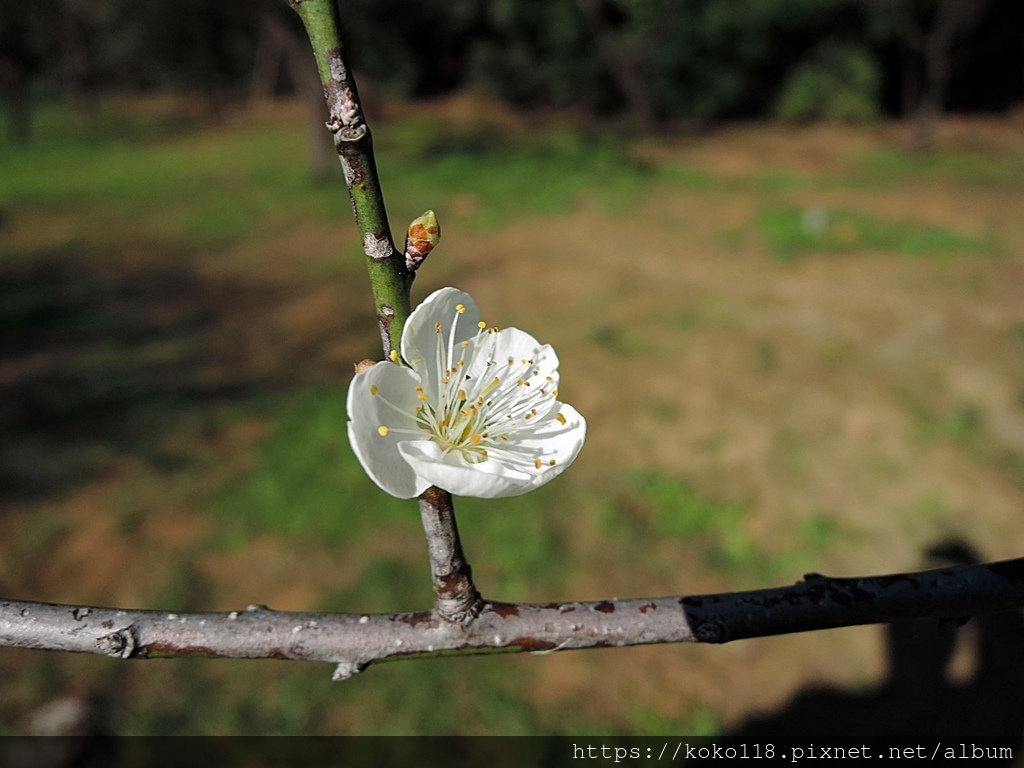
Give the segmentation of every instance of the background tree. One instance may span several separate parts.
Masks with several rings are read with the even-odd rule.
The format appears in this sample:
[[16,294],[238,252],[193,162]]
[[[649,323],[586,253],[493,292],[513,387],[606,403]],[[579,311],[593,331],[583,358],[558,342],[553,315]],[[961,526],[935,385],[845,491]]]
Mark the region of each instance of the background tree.
[[980,24],[990,9],[991,0],[881,0],[883,6],[890,16],[904,51],[902,95],[904,112],[915,116],[915,129],[911,145],[918,150],[927,150],[932,147],[938,120],[946,105],[957,48]]

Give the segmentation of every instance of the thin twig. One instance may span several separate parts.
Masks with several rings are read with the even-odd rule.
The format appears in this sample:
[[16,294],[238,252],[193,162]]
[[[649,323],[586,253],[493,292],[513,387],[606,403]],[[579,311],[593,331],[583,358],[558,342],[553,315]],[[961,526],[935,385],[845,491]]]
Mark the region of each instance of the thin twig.
[[385,356],[399,349],[404,324],[410,313],[410,289],[412,278],[405,265],[405,255],[396,250],[390,229],[372,146],[372,135],[363,110],[355,80],[346,60],[340,36],[338,11],[333,0],[288,0],[301,18],[311,42],[329,111],[327,127],[333,134],[363,245]]
[[[402,332],[410,311],[410,290],[416,271],[441,236],[434,212],[429,211],[410,224],[405,251],[400,254],[394,246],[375,161],[370,130],[359,97],[354,77],[346,60],[340,34],[340,21],[334,0],[288,0],[301,18],[310,39],[323,86],[330,116],[327,126],[333,133],[365,253],[385,357],[398,362]],[[472,581],[471,569],[464,555],[457,527],[451,494],[432,486],[419,499],[435,588],[435,611],[445,621],[460,623],[473,620],[479,610],[480,596]]]
[[442,619],[459,624],[468,624],[479,614],[483,601],[472,580],[472,571],[463,551],[450,494],[432,486],[419,497],[420,512],[427,541],[435,594],[435,610]]
[[1024,558],[994,563],[863,578],[833,578],[812,574],[793,586],[715,595],[539,604],[483,603],[478,617],[469,625],[456,625],[430,612],[394,614],[325,614],[276,612],[260,605],[232,613],[168,613],[0,600],[0,646],[93,653],[123,659],[192,656],[288,659],[336,663],[335,679],[344,679],[378,661],[501,652],[517,653],[678,642],[723,643],[740,639],[917,618],[962,622],[975,615],[1024,607]]

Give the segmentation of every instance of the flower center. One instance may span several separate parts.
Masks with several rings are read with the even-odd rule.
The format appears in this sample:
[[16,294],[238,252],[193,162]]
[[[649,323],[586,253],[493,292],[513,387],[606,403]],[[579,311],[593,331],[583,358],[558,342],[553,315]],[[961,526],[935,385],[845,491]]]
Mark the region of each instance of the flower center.
[[[414,415],[417,427],[446,452],[458,451],[468,463],[480,463],[492,458],[525,471],[556,463],[539,448],[525,449],[516,439],[532,434],[539,421],[549,419],[558,394],[552,376],[542,376],[534,359],[508,357],[500,361],[496,359],[500,330],[481,321],[473,338],[456,343],[458,325],[466,307],[458,305],[453,321],[446,335],[440,322],[435,323],[436,338],[434,368],[439,379],[416,387],[417,404]],[[559,413],[553,416],[563,425],[566,419]],[[389,430],[382,427],[382,436]]]
[[459,322],[465,311],[464,304],[456,306],[456,311],[446,339],[440,323],[436,323],[435,367],[440,373],[440,379],[435,385],[437,392],[436,401],[424,393],[422,387],[417,387],[417,397],[421,401],[416,411],[417,424],[430,435],[430,439],[437,443],[446,451],[459,451],[468,462],[477,463],[487,460],[490,448],[504,436],[506,441],[508,430],[500,425],[492,395],[501,388],[501,378],[495,377],[489,381],[479,375],[480,371],[492,367],[490,359],[481,367],[479,358],[489,349],[492,358],[498,329],[479,321],[475,338],[456,343]]

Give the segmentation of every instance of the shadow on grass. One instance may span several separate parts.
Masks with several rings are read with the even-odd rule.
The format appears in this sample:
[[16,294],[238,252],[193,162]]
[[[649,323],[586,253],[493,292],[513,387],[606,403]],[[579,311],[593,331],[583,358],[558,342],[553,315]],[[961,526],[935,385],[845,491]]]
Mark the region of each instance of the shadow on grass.
[[[1024,618],[1019,610],[978,616],[962,628],[933,620],[908,620],[885,625],[885,636],[888,674],[879,686],[857,690],[815,686],[803,690],[777,712],[751,720],[721,738],[731,744],[778,743],[802,746],[804,757],[822,756],[821,747],[842,745],[846,748],[868,744],[877,750],[872,757],[920,757],[916,747],[905,753],[906,746],[926,744],[924,755],[942,747],[942,757],[997,757],[1006,762],[1020,751],[1024,726],[1024,665],[1019,649],[1024,638]],[[926,566],[975,564],[981,560],[965,542],[944,542],[929,550]],[[968,660],[968,675],[952,676],[954,654]],[[820,744],[817,756],[813,751],[813,743]]]
[[160,255],[158,266],[149,252],[144,265],[137,260],[103,258],[68,248],[0,261],[0,420],[0,481],[7,502],[62,491],[102,469],[114,455],[126,452],[141,454],[154,465],[171,467],[189,461],[187,451],[167,451],[160,442],[185,419],[201,414],[198,425],[211,418],[209,406],[220,406],[274,391],[303,377],[294,367],[310,349],[284,348],[268,352],[258,344],[268,308],[281,301],[284,287],[234,279],[204,279],[189,270],[180,254]]

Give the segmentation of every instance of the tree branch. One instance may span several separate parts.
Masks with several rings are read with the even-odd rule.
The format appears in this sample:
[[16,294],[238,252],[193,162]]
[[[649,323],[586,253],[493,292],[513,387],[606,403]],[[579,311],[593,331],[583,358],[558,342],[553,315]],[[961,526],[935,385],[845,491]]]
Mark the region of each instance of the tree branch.
[[276,612],[260,605],[232,613],[171,613],[148,610],[125,610],[0,600],[0,646],[92,653],[122,659],[194,656],[322,661],[336,663],[335,679],[344,679],[379,661],[502,652],[515,653],[681,642],[722,643],[740,639],[917,618],[962,622],[977,614],[1024,608],[1024,558],[1001,562],[863,578],[833,578],[811,573],[795,585],[771,589],[711,595],[539,604],[512,604],[482,601],[478,617],[467,625],[439,619],[434,612],[391,614],[327,614]]
[[327,128],[333,133],[364,249],[385,356],[399,350],[402,331],[410,312],[410,290],[413,275],[406,270],[404,254],[398,252],[393,242],[372,148],[372,136],[364,115],[356,84],[345,58],[340,36],[338,12],[334,0],[288,0],[301,18],[311,42],[329,112]]
[[420,512],[428,545],[435,595],[435,611],[441,618],[454,623],[469,623],[479,615],[483,601],[472,580],[472,570],[464,555],[450,494],[432,486],[419,497]]
[[[288,0],[300,16],[311,41],[330,115],[326,128],[333,133],[367,260],[369,275],[375,302],[384,355],[398,363],[403,326],[410,314],[410,289],[417,270],[441,237],[435,214],[431,210],[411,223],[403,252],[398,253],[392,238],[375,161],[370,130],[365,118],[354,78],[346,62],[340,35],[340,22],[335,0]],[[471,569],[464,555],[457,527],[451,495],[444,490],[432,486],[420,498],[420,506],[431,563],[435,592],[435,611],[442,620],[459,623],[470,621],[478,614],[481,598],[472,581]]]

